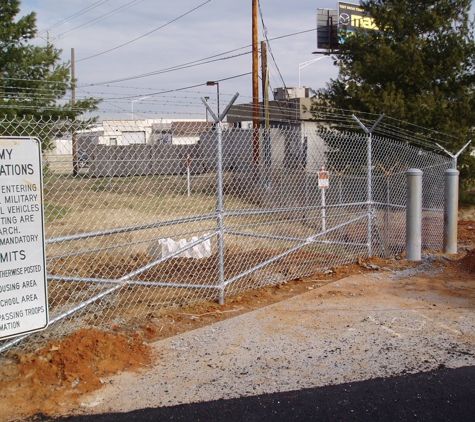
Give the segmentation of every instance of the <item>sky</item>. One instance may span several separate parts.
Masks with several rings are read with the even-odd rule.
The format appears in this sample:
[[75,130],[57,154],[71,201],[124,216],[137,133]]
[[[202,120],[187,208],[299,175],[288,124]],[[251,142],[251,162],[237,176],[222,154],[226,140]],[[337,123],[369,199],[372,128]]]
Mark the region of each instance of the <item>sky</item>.
[[[221,112],[236,92],[240,94],[237,103],[252,102],[252,57],[250,53],[252,40],[252,0],[66,0],[22,0],[20,16],[36,11],[39,36],[34,42],[41,45],[49,41],[62,51],[62,60],[66,62],[71,59],[71,49],[74,48],[76,77],[78,81],[77,98],[93,96],[104,99],[96,113],[102,119],[121,118],[126,119],[133,118],[204,118],[205,110],[200,97],[209,97],[209,104],[216,110],[217,86],[206,86],[206,81],[219,81]],[[337,8],[337,0],[260,0],[263,22],[259,16],[259,41],[269,40],[270,85],[272,89],[283,86],[298,87],[300,74],[301,85],[315,89],[323,88],[326,82],[337,76],[337,69],[329,56],[300,69],[298,65],[319,57],[312,54],[316,49],[316,8]],[[157,72],[196,61],[212,61],[208,63],[167,72]],[[156,73],[146,77],[136,77],[150,73]]]

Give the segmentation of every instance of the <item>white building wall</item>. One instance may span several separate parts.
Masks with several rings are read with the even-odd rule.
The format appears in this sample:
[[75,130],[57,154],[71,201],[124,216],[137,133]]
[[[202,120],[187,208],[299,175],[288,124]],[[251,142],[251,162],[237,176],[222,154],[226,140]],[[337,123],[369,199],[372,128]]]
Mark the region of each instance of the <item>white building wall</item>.
[[[148,144],[152,143],[152,125],[163,125],[164,130],[170,129],[173,122],[190,122],[190,125],[199,122],[205,122],[205,119],[145,119],[141,120],[107,120],[103,121],[104,135],[100,139],[100,144],[111,145],[122,145],[139,144],[144,143]],[[199,140],[199,136],[172,136],[173,144],[182,145],[196,144]]]

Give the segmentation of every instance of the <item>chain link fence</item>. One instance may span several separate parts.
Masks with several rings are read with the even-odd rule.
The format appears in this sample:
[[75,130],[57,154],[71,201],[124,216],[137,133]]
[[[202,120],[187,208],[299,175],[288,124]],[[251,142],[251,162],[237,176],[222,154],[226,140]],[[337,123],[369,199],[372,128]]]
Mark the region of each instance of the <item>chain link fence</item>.
[[[360,256],[377,255],[389,257],[405,250],[406,171],[410,168],[423,169],[423,249],[440,249],[443,239],[443,175],[452,162],[445,157],[403,142],[351,132],[335,131],[324,125],[314,125],[309,131],[298,127],[277,127],[266,130],[241,129],[199,121],[134,120],[104,121],[101,125],[79,122],[21,120],[0,122],[2,133],[11,136],[37,136],[43,144],[44,202],[50,325],[46,331],[0,343],[2,352],[13,347],[29,348],[55,336],[61,336],[83,327],[103,327],[149,316],[163,308],[183,305],[202,300],[224,301],[228,295],[313,274],[355,261]],[[323,165],[328,174],[328,188],[318,187]],[[7,314],[8,306],[1,306],[0,314]]]

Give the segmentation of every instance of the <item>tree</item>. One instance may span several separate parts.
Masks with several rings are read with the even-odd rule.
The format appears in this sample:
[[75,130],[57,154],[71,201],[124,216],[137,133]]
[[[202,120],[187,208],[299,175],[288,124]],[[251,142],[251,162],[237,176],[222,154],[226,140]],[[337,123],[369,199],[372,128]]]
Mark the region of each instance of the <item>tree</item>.
[[[469,18],[471,0],[362,0],[361,7],[373,18],[379,30],[360,30],[345,38],[337,55],[338,77],[330,81],[320,94],[334,107],[379,114],[384,113],[394,118],[451,135],[447,148],[456,153],[473,135],[475,126],[475,45],[473,25]],[[459,162],[463,180],[475,179],[474,157],[466,153]]]
[[70,80],[70,63],[60,63],[61,50],[48,43],[45,47],[28,43],[37,36],[36,17],[34,12],[18,19],[17,16],[20,11],[20,0],[0,0],[0,114],[8,119],[23,118],[40,120],[69,119],[73,120],[85,112],[97,109],[98,100],[92,98],[76,101],[74,108],[70,101],[63,100],[67,92],[75,81]]

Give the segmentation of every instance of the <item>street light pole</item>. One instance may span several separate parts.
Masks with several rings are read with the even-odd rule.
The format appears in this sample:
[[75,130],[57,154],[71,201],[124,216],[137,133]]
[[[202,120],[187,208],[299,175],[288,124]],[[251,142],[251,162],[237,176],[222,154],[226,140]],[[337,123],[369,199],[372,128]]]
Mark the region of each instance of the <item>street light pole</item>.
[[151,97],[149,96],[144,96],[146,97],[142,97],[131,101],[131,112],[132,120],[134,120],[134,112],[133,107],[134,109],[134,103],[137,102],[138,102],[145,99]]
[[217,86],[217,106],[218,118],[220,114],[220,104],[219,87],[219,82],[217,81],[207,81],[206,84],[208,86]]
[[[208,123],[208,108],[206,107],[205,106],[206,110],[206,123]],[[209,96],[205,96],[204,98],[207,103],[210,97]]]

